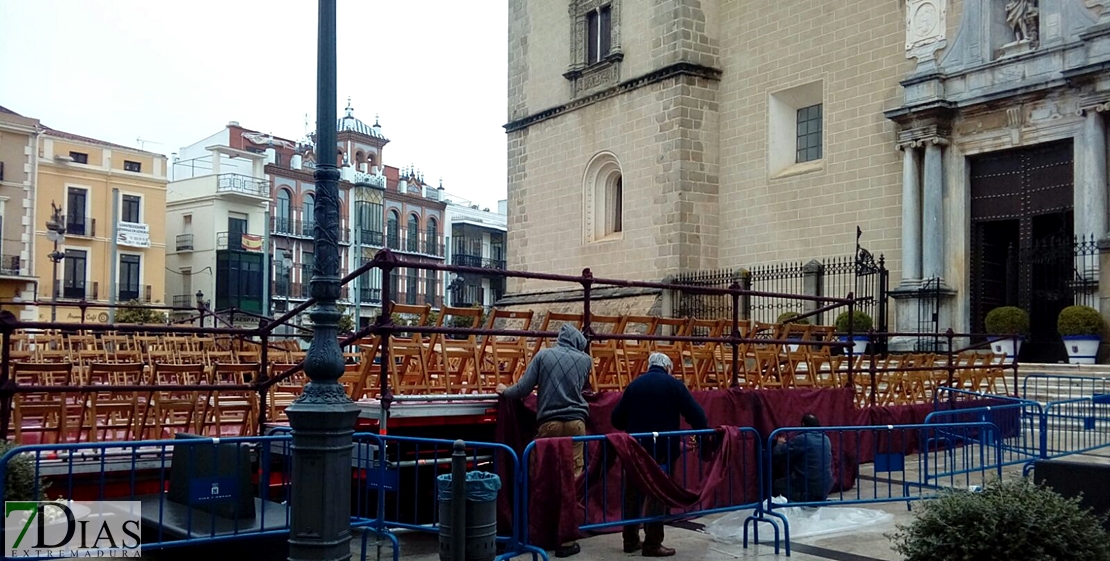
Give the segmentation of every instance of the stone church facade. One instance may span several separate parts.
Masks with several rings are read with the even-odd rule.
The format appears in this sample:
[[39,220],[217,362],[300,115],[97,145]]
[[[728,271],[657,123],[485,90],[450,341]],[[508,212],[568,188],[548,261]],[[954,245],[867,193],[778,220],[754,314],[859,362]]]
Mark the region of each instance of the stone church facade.
[[[1107,157],[1105,111],[1110,108],[1110,0],[831,0],[812,2],[701,0],[566,0],[559,2],[509,2],[508,193],[510,268],[574,274],[589,266],[596,276],[658,280],[677,273],[851,254],[858,225],[872,254],[884,254],[892,274],[893,329],[922,331],[923,315],[936,315],[938,329],[980,330],[985,309],[1008,302],[1031,308],[1046,294],[1069,290],[1076,278],[1098,277],[1097,267],[1068,265],[1058,290],[1045,285],[1045,265],[1029,259],[1049,239],[1098,240],[1107,235]],[[525,294],[556,289],[542,282],[516,281],[508,292]]]

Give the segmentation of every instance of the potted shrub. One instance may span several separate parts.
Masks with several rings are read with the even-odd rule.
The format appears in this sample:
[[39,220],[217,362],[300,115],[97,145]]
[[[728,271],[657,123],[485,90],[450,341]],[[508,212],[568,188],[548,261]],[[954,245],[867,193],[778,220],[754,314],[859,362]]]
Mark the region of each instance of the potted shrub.
[[[873,327],[873,319],[867,314],[860,311],[854,311],[851,315],[852,322],[849,325],[849,313],[846,311],[840,314],[836,319],[835,325],[838,333],[842,334],[839,340],[852,343],[853,347],[853,354],[858,355],[864,354],[866,351],[868,340],[867,332]],[[853,333],[851,337],[847,335],[849,332]]]
[[[37,469],[34,456],[27,454],[21,454],[10,459],[7,465],[5,487],[5,501],[27,501],[46,500],[46,490],[49,486],[49,482],[43,477],[36,478]],[[17,445],[3,440],[0,444],[0,458]]]
[[1094,364],[1101,339],[1101,335],[1103,328],[1103,322],[1099,312],[1088,306],[1073,305],[1063,309],[1058,316],[1057,329],[1063,340],[1069,356],[1069,364]]
[[[788,322],[799,325],[810,325],[808,318],[794,320],[801,315],[799,312],[787,311],[779,315],[776,320],[776,323],[782,324]],[[797,352],[800,346],[799,344],[791,344],[786,346],[788,346],[789,352]],[[789,340],[797,340],[797,337],[790,337]]]
[[990,310],[985,319],[985,325],[991,344],[992,351],[996,353],[1004,353],[1006,357],[1004,363],[1012,363],[1020,351],[1022,343],[1029,330],[1029,317],[1027,312],[1020,308],[1012,306],[1004,306]]
[[1004,560],[1013,559],[1076,559],[1105,561],[1110,560],[1110,539],[1102,524],[1102,518],[1079,506],[1079,499],[1067,499],[1046,487],[1036,485],[1025,478],[1011,481],[990,483],[979,492],[952,490],[942,492],[938,498],[920,502],[912,523],[898,526],[895,532],[886,536],[893,541],[892,547],[907,561],[929,561],[947,559]]

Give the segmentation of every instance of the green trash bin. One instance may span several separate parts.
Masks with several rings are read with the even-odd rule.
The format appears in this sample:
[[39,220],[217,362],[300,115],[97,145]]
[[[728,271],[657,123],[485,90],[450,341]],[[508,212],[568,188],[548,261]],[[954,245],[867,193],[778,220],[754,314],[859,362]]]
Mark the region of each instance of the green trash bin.
[[[499,476],[489,472],[472,471],[467,473],[465,489],[466,500],[465,561],[492,561],[496,555],[496,501],[501,485]],[[439,536],[441,561],[451,561],[452,535],[455,529],[452,518],[451,474],[444,474],[437,477],[437,496],[439,504],[439,517],[440,531]]]

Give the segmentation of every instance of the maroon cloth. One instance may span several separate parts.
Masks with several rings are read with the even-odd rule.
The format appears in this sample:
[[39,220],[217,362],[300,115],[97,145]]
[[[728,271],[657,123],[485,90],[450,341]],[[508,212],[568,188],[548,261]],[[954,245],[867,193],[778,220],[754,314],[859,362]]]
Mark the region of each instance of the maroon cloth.
[[[530,473],[529,522],[530,544],[551,548],[579,537],[578,525],[622,521],[622,463],[628,460],[634,468],[631,476],[647,487],[645,491],[669,504],[673,513],[759,502],[756,450],[776,428],[799,426],[802,414],[814,413],[825,426],[859,426],[861,430],[842,433],[831,438],[834,457],[834,492],[851,490],[857,477],[859,464],[873,461],[876,454],[910,454],[920,450],[920,430],[900,431],[893,434],[870,430],[868,426],[920,424],[933,409],[932,404],[855,409],[852,389],[823,389],[751,390],[737,389],[693,391],[694,399],[705,409],[711,427],[753,427],[761,434],[759,442],[748,433],[730,430],[712,457],[703,462],[696,451],[685,452],[673,465],[669,484],[658,478],[665,475],[642,462],[651,457],[640,447],[645,458],[639,458],[625,442],[634,442],[626,434],[588,443],[585,448],[586,474],[573,481],[570,438],[540,439],[533,452],[535,467]],[[535,396],[522,400],[500,399],[496,440],[516,450],[522,462],[524,449],[536,437]],[[589,434],[614,434],[609,418],[621,395],[616,391],[585,396],[591,409],[586,428]],[[512,485],[504,485],[499,498],[499,535],[507,535],[512,525]],[[686,508],[683,493],[696,493],[701,502]],[[957,407],[978,407],[988,402],[960,402]],[[513,481],[503,462],[502,481]]]

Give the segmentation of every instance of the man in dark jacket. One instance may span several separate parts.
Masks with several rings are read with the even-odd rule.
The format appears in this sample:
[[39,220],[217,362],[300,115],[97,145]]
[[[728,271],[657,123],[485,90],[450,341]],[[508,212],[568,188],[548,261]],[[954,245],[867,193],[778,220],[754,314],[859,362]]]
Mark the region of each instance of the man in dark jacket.
[[[680,415],[694,429],[707,429],[707,419],[703,410],[693,398],[684,383],[671,375],[672,361],[666,354],[652,353],[648,358],[649,369],[630,383],[624,391],[612,415],[611,421],[614,428],[630,433],[651,433],[676,431],[680,429]],[[645,540],[641,542],[639,536],[639,525],[625,525],[623,535],[624,551],[629,554],[639,549],[644,557],[664,557],[674,555],[676,550],[662,546],[664,531],[662,522],[645,523]],[[666,472],[680,458],[682,437],[639,437],[639,441]],[[635,485],[625,484],[624,517],[630,519],[662,515],[666,511],[659,501],[645,496]]]
[[[565,323],[561,326],[556,346],[542,350],[534,356],[520,380],[510,388],[500,383],[496,389],[497,393],[512,399],[521,399],[537,388],[537,438],[573,437],[586,435],[586,421],[589,410],[582,393],[588,383],[594,360],[586,353],[588,343],[584,335],[574,326]],[[573,447],[574,474],[576,478],[584,472],[583,442],[574,442]],[[556,550],[556,557],[566,557],[580,552],[580,545],[571,541]]]
[[[772,490],[775,496],[785,496],[790,502],[816,502],[825,501],[833,485],[831,443],[828,437],[820,431],[799,433],[788,441],[780,436],[773,450],[773,463],[783,467],[787,474],[773,481]],[[802,417],[802,427],[815,428],[821,426],[817,417],[812,414],[807,414]]]

